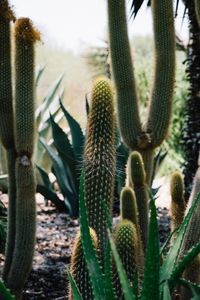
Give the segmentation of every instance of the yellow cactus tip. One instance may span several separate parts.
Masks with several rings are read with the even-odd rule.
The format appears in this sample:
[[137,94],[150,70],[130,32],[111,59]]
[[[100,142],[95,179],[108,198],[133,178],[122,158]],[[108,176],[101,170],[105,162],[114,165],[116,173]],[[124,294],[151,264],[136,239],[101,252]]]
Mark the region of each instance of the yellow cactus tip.
[[16,21],[15,30],[15,37],[19,39],[21,39],[28,42],[33,42],[40,41],[40,32],[35,28],[34,27],[32,21],[28,18],[21,18]]
[[15,21],[16,19],[11,7],[10,8],[9,4],[7,0],[2,0],[0,4],[0,17],[4,18],[6,20],[11,21]]

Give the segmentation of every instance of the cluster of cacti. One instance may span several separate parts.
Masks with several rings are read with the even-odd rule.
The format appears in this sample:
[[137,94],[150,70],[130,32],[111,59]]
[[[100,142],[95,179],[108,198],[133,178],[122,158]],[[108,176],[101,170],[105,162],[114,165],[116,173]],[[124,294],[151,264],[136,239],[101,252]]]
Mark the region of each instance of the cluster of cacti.
[[[7,152],[9,184],[8,228],[5,262],[3,277],[6,284],[16,296],[17,298],[21,298],[21,292],[25,281],[31,269],[35,243],[36,216],[35,213],[35,185],[34,170],[32,161],[34,134],[34,44],[39,38],[39,33],[35,30],[31,21],[27,18],[21,18],[15,22],[15,72],[11,70],[11,48],[10,21],[15,20],[14,16],[8,4],[7,0],[2,0],[0,6],[0,110],[0,138]],[[15,73],[15,98],[13,100],[12,83],[12,74]]]
[[[173,1],[169,0],[157,1],[152,1],[152,9],[155,47],[155,65],[154,80],[148,116],[146,123],[142,126],[139,114],[137,87],[134,76],[130,47],[128,37],[126,15],[125,0],[108,0],[109,34],[113,72],[117,94],[118,120],[120,130],[123,140],[130,149],[140,152],[143,158],[146,175],[146,183],[150,185],[152,180],[152,174],[154,151],[163,141],[166,137],[170,121],[175,77],[175,43],[173,7]],[[143,220],[146,224],[146,229],[145,236],[147,236],[148,222],[148,206],[147,204],[145,214],[143,210]],[[140,209],[138,204],[139,213]]]

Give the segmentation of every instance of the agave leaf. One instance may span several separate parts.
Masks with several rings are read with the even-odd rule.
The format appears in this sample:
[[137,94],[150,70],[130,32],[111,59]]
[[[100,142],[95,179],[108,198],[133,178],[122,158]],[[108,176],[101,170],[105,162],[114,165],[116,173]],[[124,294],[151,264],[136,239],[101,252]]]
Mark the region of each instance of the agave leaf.
[[37,169],[38,169],[43,181],[44,185],[50,190],[52,190],[52,185],[50,179],[49,181],[49,177],[45,170],[36,164]]
[[36,110],[35,116],[37,121],[37,119],[40,114],[44,115],[43,114],[49,107],[49,106],[54,98],[64,76],[65,75],[61,75],[53,84],[52,86],[47,92],[46,96],[43,98],[42,103]]
[[162,246],[160,250],[160,255],[161,257],[164,252],[166,248],[166,247],[170,241],[173,235],[177,232],[178,228],[177,228],[172,232],[171,232],[165,242]]
[[200,298],[200,285],[198,285],[189,281],[186,280],[182,278],[177,282],[179,283],[187,288],[191,290],[193,297],[192,296],[191,300],[199,300]]
[[82,300],[82,297],[79,290],[77,285],[73,277],[67,267],[67,273],[71,286],[73,295],[73,299],[76,300]]
[[160,279],[161,283],[166,281],[169,277],[170,278],[173,271],[176,265],[179,254],[182,244],[185,235],[186,229],[188,225],[194,211],[200,199],[200,193],[199,193],[184,219],[177,232],[176,236],[172,245],[161,268],[160,277]]
[[62,103],[61,98],[60,101],[60,105],[63,112],[66,118],[69,125],[72,139],[72,143],[74,150],[75,154],[76,154],[78,159],[80,159],[82,156],[84,144],[85,138],[82,131],[80,124],[73,118],[65,108]]
[[158,225],[157,220],[157,216],[155,202],[151,194],[150,195],[150,210],[151,212],[150,217],[149,230],[147,246],[145,258],[144,275],[143,286],[142,284],[141,300],[145,300],[149,299],[149,291],[151,291],[151,299],[154,300],[158,300],[159,298],[159,280],[160,264],[159,241]]
[[60,187],[61,191],[64,196],[66,195],[70,198],[72,197],[73,199],[73,192],[70,185],[69,186],[69,182],[67,178],[64,165],[60,157],[57,155],[55,153],[49,145],[47,144],[46,143],[44,139],[40,138],[40,141],[46,150],[50,157],[51,157],[54,170],[56,173],[57,180]]
[[12,295],[9,290],[5,287],[4,283],[0,280],[0,299],[9,300],[14,300],[16,299],[15,296]]
[[66,134],[54,120],[52,116],[50,116],[50,119],[52,128],[52,132],[55,146],[65,167],[70,183],[74,193],[75,193],[78,188],[78,182],[77,167],[76,160],[73,149]]
[[85,99],[85,104],[87,116],[89,115],[90,109],[89,102],[86,94]]
[[178,264],[173,271],[168,281],[170,289],[174,289],[173,288],[184,271],[186,267],[189,263],[193,261],[193,260],[200,252],[200,241],[199,243],[191,248]]
[[166,282],[164,286],[163,293],[163,300],[172,300],[170,293],[170,291],[168,283]]
[[56,207],[59,211],[63,211],[64,212],[69,213],[69,212],[71,208],[70,206],[65,204],[65,202],[58,197],[56,193],[46,187],[47,186],[38,185],[37,184],[36,191],[45,197],[46,199],[51,201]]
[[43,73],[45,68],[45,66],[41,67],[40,65],[38,69],[37,69],[35,81],[35,89],[37,87]]
[[124,268],[119,255],[117,251],[116,247],[112,238],[110,231],[108,229],[108,234],[111,248],[112,252],[116,265],[120,281],[122,287],[123,295],[125,300],[136,300],[136,299],[135,295],[134,295],[131,287],[130,287],[128,279]]
[[80,221],[81,239],[83,247],[84,255],[87,265],[92,285],[93,292],[94,298],[96,300],[113,300],[107,298],[105,289],[104,278],[102,273],[100,267],[96,253],[93,245],[89,231],[89,227],[86,209],[84,194],[84,173],[83,171],[80,180],[80,198],[79,196]]

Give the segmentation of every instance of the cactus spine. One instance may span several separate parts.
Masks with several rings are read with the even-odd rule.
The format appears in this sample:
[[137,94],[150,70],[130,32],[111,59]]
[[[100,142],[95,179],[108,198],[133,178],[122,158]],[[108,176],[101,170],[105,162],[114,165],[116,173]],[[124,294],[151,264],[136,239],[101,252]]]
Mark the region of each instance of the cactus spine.
[[[137,271],[137,257],[139,244],[138,246],[138,240],[137,231],[135,225],[130,221],[126,219],[122,219],[118,224],[115,231],[115,238],[114,236],[116,247],[117,249],[121,259],[128,278],[131,285],[133,285],[134,279],[134,277]],[[113,276],[113,283],[115,288],[116,296],[117,294],[117,299],[122,299],[122,293],[120,281],[117,273],[114,265]]]
[[146,181],[146,175],[143,162],[142,157],[139,152],[135,151],[133,151],[130,155],[128,161],[127,167],[128,171],[129,184],[131,185],[134,190],[136,198],[138,210],[139,212],[139,221],[141,232],[141,236],[144,247],[145,248],[147,243],[148,229],[148,214],[149,210],[148,205],[148,191]]
[[114,185],[115,163],[115,149],[114,145],[115,139],[114,133],[115,127],[113,101],[113,96],[111,88],[108,82],[103,79],[99,79],[94,85],[92,95],[92,99],[91,108],[88,121],[86,137],[86,142],[84,152],[85,187],[85,199],[88,212],[89,226],[95,229],[98,238],[100,251],[99,253],[100,261],[103,262],[103,258],[107,237],[106,220],[103,203],[103,200],[111,212],[112,208],[113,194]]
[[110,43],[113,72],[117,93],[117,100],[119,125],[123,140],[131,150],[137,150],[144,156],[145,170],[147,174],[147,182],[150,183],[151,179],[153,153],[155,148],[161,144],[167,134],[171,113],[172,100],[174,87],[175,71],[175,41],[172,0],[152,1],[152,10],[154,26],[155,52],[155,69],[154,82],[148,118],[146,123],[142,127],[139,115],[138,98],[134,76],[130,48],[128,38],[126,19],[125,0],[108,0],[109,30]]
[[184,187],[182,175],[177,171],[171,177],[170,183],[171,203],[170,211],[171,213],[171,227],[172,231],[180,226],[184,218],[185,211],[186,207],[186,203],[184,197]]
[[0,2],[0,116],[0,135],[1,141],[7,152],[7,158],[9,182],[9,197],[8,216],[9,220],[8,225],[8,230],[6,246],[6,258],[3,275],[5,281],[6,279],[11,265],[12,259],[12,255],[14,247],[15,239],[15,222],[16,206],[15,202],[16,196],[15,173],[14,168],[16,155],[15,151],[14,138],[13,112],[13,108],[12,104],[13,100],[12,84],[11,67],[11,49],[10,26],[10,22],[16,19],[15,18],[6,0]]
[[[82,247],[81,238],[80,232],[78,232],[75,241],[72,253],[70,269],[71,273],[74,278],[76,282],[80,292],[83,300],[92,300],[93,298],[92,289],[90,283],[89,275],[86,264]],[[93,242],[93,247],[97,250],[98,245],[97,238],[95,231],[91,228],[90,229],[90,235]],[[69,290],[69,300],[73,299],[72,291],[70,285]]]

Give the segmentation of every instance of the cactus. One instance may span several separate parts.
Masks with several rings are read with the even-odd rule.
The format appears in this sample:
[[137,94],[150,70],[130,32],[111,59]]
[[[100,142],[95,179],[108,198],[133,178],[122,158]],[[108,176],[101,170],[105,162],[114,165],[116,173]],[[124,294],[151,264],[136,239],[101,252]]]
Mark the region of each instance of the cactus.
[[[70,268],[71,273],[74,278],[76,282],[80,292],[83,300],[92,300],[93,298],[92,289],[90,283],[89,275],[86,264],[83,252],[81,241],[81,236],[79,231],[78,233],[75,240],[73,249],[72,254]],[[94,248],[97,250],[98,245],[97,238],[95,231],[91,228],[90,229],[90,233]],[[73,299],[71,287],[70,285],[69,290],[69,300]]]
[[141,229],[139,224],[138,211],[136,199],[134,191],[129,187],[124,187],[122,190],[120,200],[120,206],[121,220],[127,220],[131,221],[134,225],[136,229],[138,242],[138,246],[136,250],[137,264],[139,280],[140,284],[142,279],[143,274],[144,264],[144,250],[143,243],[141,237]]
[[[118,224],[115,231],[115,243],[122,262],[128,278],[131,285],[133,284],[135,274],[137,274],[137,262],[138,244],[138,240],[137,231],[135,226],[131,221],[124,219],[123,218]],[[113,270],[113,283],[117,297],[117,299],[122,299],[122,293],[120,281],[116,270],[116,267],[114,265]]]
[[145,248],[146,247],[148,232],[148,215],[149,211],[148,198],[148,191],[146,181],[146,174],[144,170],[144,166],[143,162],[142,157],[139,152],[135,151],[133,151],[130,155],[128,160],[127,169],[129,181],[129,183],[133,188],[135,193],[137,204],[139,215],[139,222],[141,230],[141,236],[144,247]]
[[16,178],[16,231],[15,242],[12,261],[6,283],[13,293],[20,299],[21,292],[25,281],[31,269],[34,251],[35,241],[36,219],[35,194],[35,180],[34,171],[31,159],[33,151],[34,127],[34,55],[34,42],[39,39],[39,33],[34,29],[31,21],[27,18],[22,18],[16,21],[15,30],[16,47],[15,52],[15,72],[16,76],[15,91],[15,146],[17,157],[15,168]]
[[154,28],[155,50],[155,70],[154,81],[151,100],[150,104],[149,113],[146,124],[142,127],[139,114],[137,88],[135,81],[127,30],[126,17],[125,0],[108,0],[109,32],[112,64],[117,94],[118,117],[120,130],[124,141],[131,150],[137,150],[142,154],[145,166],[145,170],[147,174],[147,182],[151,183],[152,164],[154,149],[161,144],[166,136],[168,130],[171,114],[172,101],[175,77],[175,41],[173,11],[173,0],[152,1],[152,9]]
[[200,1],[199,0],[195,0],[195,9],[197,20],[200,28]]
[[179,227],[182,222],[183,221],[186,207],[186,203],[184,197],[184,187],[182,175],[177,171],[171,176],[170,184],[171,202],[170,213],[171,211],[171,227],[172,231]]
[[[186,231],[183,243],[181,250],[181,255],[179,256],[183,256],[190,248],[198,243],[200,239],[200,221],[199,217],[200,213],[200,203],[198,203],[196,210],[195,210],[187,228]],[[193,261],[186,269],[184,273],[184,277],[188,280],[195,283],[200,284],[200,255],[198,255]],[[192,191],[185,214],[186,215],[189,209],[200,191],[200,165],[199,165],[193,182],[193,186]],[[186,289],[182,289],[182,298],[183,300],[190,299],[189,296],[191,296]],[[200,160],[200,155],[199,158]]]
[[12,260],[12,255],[14,247],[15,235],[15,221],[16,207],[15,202],[16,194],[15,177],[15,173],[14,168],[16,155],[15,151],[14,138],[13,111],[12,101],[13,101],[12,83],[11,66],[11,49],[10,26],[10,22],[15,20],[14,15],[8,4],[7,0],[3,0],[0,4],[0,135],[1,141],[7,152],[7,156],[9,188],[9,195],[8,218],[9,218],[6,248],[6,258],[3,275],[5,282],[7,277],[10,267]]
[[92,96],[91,110],[89,115],[86,136],[86,142],[84,152],[85,187],[85,199],[88,212],[89,226],[95,229],[98,238],[100,251],[99,253],[100,261],[103,262],[104,253],[107,237],[106,220],[103,202],[104,201],[110,211],[112,210],[115,167],[115,149],[114,145],[115,139],[114,133],[115,127],[113,101],[113,96],[111,88],[108,82],[103,79],[99,79],[94,85]]

